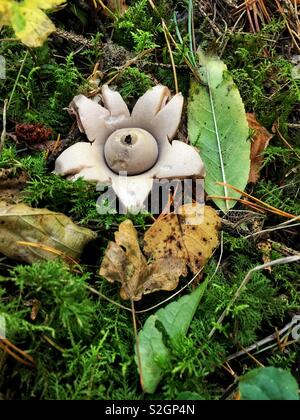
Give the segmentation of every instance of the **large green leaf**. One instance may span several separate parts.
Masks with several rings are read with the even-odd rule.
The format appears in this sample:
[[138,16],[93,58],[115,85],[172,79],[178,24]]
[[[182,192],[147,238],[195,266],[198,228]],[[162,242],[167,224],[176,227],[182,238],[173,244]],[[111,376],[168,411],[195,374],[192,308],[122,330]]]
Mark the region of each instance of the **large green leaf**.
[[141,360],[141,380],[144,391],[148,393],[154,393],[164,374],[164,370],[168,367],[170,350],[165,344],[163,339],[163,335],[159,327],[159,323],[162,326],[170,339],[170,345],[175,346],[186,334],[196,310],[207,286],[207,280],[197,288],[194,292],[189,295],[185,295],[178,300],[168,305],[164,308],[159,310],[148,318],[143,328],[139,334],[139,349]]
[[163,334],[156,328],[157,316],[152,314],[147,320],[143,329],[139,334],[139,350],[141,359],[142,375],[140,372],[142,386],[144,391],[150,393],[154,393],[163,376],[163,370],[168,366],[169,356],[169,351],[163,341]]
[[[240,190],[244,190],[248,180],[250,168],[250,147],[249,130],[246,118],[245,109],[240,94],[229,73],[226,66],[219,58],[206,56],[200,52],[199,57],[201,65],[199,72],[202,84],[192,80],[188,112],[188,130],[191,143],[198,148],[206,167],[205,191],[212,196],[230,197],[239,198],[240,194],[230,190],[226,187],[217,185],[217,182],[224,182],[232,185]],[[235,200],[214,199],[217,206],[225,212],[236,205]]]
[[240,379],[240,392],[242,400],[299,400],[299,395],[297,382],[290,372],[273,367],[267,367],[265,368],[259,368],[251,371]]

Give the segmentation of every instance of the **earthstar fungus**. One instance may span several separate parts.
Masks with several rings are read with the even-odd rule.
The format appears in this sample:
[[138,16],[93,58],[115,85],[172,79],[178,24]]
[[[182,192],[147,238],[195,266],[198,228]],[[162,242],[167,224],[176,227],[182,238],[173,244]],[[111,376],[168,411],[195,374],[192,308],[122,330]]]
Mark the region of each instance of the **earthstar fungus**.
[[154,178],[166,178],[170,179],[195,176],[200,177],[204,175],[204,166],[197,150],[181,141],[175,140],[170,143],[177,131],[180,122],[184,99],[180,93],[171,98],[169,89],[159,84],[146,92],[137,102],[131,114],[126,104],[119,93],[104,85],[101,93],[102,105],[95,100],[89,99],[83,95],[75,96],[68,108],[70,114],[75,115],[79,129],[86,134],[90,142],[78,142],[67,149],[57,158],[55,166],[55,173],[67,176],[71,179],[75,180],[81,177],[88,181],[95,181],[102,184],[110,184],[125,207],[129,210],[136,210],[141,208],[152,187]]

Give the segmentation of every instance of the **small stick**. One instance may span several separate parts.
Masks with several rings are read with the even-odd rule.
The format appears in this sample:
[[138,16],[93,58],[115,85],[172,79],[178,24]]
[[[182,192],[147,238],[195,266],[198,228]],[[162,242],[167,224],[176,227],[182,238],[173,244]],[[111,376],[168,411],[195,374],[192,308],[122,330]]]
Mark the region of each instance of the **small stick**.
[[[250,352],[250,351],[257,350],[264,345],[265,345],[275,340],[276,340],[276,333],[273,333],[265,338],[254,344],[253,344],[246,349],[244,349],[227,357],[227,361],[233,360]],[[279,336],[283,336],[286,332],[289,336],[291,328],[296,324],[296,320],[293,320],[289,323],[279,331],[278,332]]]
[[3,115],[3,129],[1,134],[0,143],[0,154],[2,150],[3,149],[6,137],[6,116],[8,104],[8,99],[6,99],[4,100]]
[[[290,150],[295,153],[295,154],[300,161],[300,156],[297,152],[285,138],[282,134],[279,128],[279,122],[278,120],[274,127],[276,133],[279,137]],[[299,126],[300,128],[300,125]]]
[[30,356],[25,352],[20,349],[7,339],[3,338],[5,337],[0,336],[0,348],[2,348],[7,354],[11,355],[14,359],[23,364],[30,367],[35,367],[35,363],[32,357]]
[[76,260],[69,256],[65,254],[61,251],[52,247],[46,245],[41,243],[37,243],[24,241],[17,241],[17,245],[18,244],[22,246],[26,246],[38,249],[40,249],[61,257],[63,258],[70,264],[78,266],[79,264]]
[[[115,19],[116,19],[116,17],[114,13],[104,4],[102,0],[97,0],[98,2],[106,13],[107,13],[112,17]],[[95,8],[97,8],[96,0],[93,0]]]
[[275,213],[284,217],[294,219],[296,216],[280,210],[250,195],[243,191],[242,191],[235,187],[229,184],[227,184],[223,182],[217,182],[217,184],[222,186],[226,185],[228,188],[233,190],[237,192],[243,196],[266,208],[266,210],[269,210],[275,212]]
[[162,21],[162,25],[166,41],[169,53],[173,71],[174,82],[176,94],[180,93],[179,92],[178,80],[177,76],[176,67],[174,59],[173,54],[169,40],[167,29],[167,28],[164,21]]
[[264,365],[250,353],[242,346],[240,346],[246,355],[252,359],[259,367],[264,367]]
[[[239,297],[240,297],[241,293],[247,285],[248,283],[251,279],[253,273],[262,270],[266,268],[271,267],[278,265],[294,262],[296,262],[300,260],[300,256],[290,256],[292,257],[287,257],[278,259],[262,265],[255,267],[248,272],[241,284],[235,293],[232,299],[217,321],[217,324],[222,324],[229,311],[229,310]],[[210,340],[218,328],[217,327],[213,327],[211,331],[208,336]]]

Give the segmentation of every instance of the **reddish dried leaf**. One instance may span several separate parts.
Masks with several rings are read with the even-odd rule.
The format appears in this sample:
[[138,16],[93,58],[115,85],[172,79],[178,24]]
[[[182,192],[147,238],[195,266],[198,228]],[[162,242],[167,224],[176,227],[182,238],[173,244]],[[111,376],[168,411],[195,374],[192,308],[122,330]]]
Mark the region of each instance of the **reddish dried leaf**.
[[247,119],[250,129],[255,130],[252,138],[251,153],[251,165],[249,177],[249,183],[255,183],[258,181],[260,172],[263,162],[263,154],[264,150],[268,147],[269,143],[273,136],[273,135],[269,133],[267,129],[260,125],[255,116],[255,114],[247,113]]

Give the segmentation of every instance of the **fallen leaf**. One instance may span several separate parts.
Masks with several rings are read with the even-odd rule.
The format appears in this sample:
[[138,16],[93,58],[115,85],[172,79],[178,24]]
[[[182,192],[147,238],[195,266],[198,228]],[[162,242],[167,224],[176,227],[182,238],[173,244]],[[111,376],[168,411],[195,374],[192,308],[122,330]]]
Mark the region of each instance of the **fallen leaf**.
[[273,135],[269,133],[267,129],[260,125],[256,118],[254,114],[248,113],[247,115],[247,119],[250,129],[254,130],[254,134],[252,138],[251,151],[251,164],[249,178],[249,183],[255,183],[259,180],[259,175],[263,162],[263,154],[264,150],[268,147],[270,141],[273,137]]
[[206,168],[205,189],[208,195],[213,197],[215,204],[225,213],[236,205],[236,200],[227,200],[219,197],[241,198],[241,193],[229,190],[226,186],[217,183],[222,182],[235,186],[239,190],[244,191],[247,184],[250,168],[250,154],[249,129],[246,118],[245,108],[240,94],[224,62],[217,57],[206,55],[199,49],[198,58],[201,64],[198,70],[201,83],[192,80],[189,98],[188,111],[188,135],[192,145],[198,148]]
[[146,233],[144,239],[145,244],[144,249],[147,255],[151,255],[154,260],[158,260],[162,258],[171,257],[182,261],[183,270],[182,274],[187,276],[187,265],[194,274],[195,274],[204,266],[219,243],[218,232],[221,226],[221,221],[215,210],[208,206],[204,206],[204,213],[202,223],[195,225],[189,224],[190,214],[190,210],[195,206],[189,205],[185,205],[183,209],[182,215],[170,214],[155,223]]
[[4,200],[5,202],[15,203],[21,200],[20,193],[24,186],[25,186],[28,179],[26,172],[18,169],[12,168],[7,168],[3,169],[0,169],[0,201]]
[[60,5],[66,1],[64,0],[24,0],[22,1],[0,0],[0,25],[11,25],[15,32],[16,37],[20,39],[24,44],[30,47],[37,47],[41,46],[50,34],[55,31],[55,27],[44,11]]
[[[168,366],[170,358],[170,350],[178,346],[186,335],[197,308],[207,288],[209,277],[194,291],[190,294],[184,296],[162,308],[148,318],[143,328],[139,333],[139,343],[136,344],[136,362],[138,361],[137,352],[137,345],[139,345],[139,351],[141,362],[141,369],[140,374],[143,391],[149,393],[154,393],[164,374],[164,369]],[[157,326],[157,320],[162,325],[169,339],[166,347],[166,341],[161,331]]]
[[[10,205],[6,202],[0,201],[0,252],[10,258],[23,261],[30,263],[43,259],[48,260],[54,259],[58,256],[46,250],[47,247],[56,249],[68,257],[75,259],[79,257],[87,243],[96,238],[96,234],[88,229],[80,227],[73,223],[70,218],[61,213],[53,212],[46,209],[34,209],[24,204]],[[18,242],[27,242],[44,245],[39,248],[38,246],[34,247],[22,246]]]
[[175,258],[166,256],[158,259],[153,263],[147,264],[146,258],[142,253],[138,241],[137,231],[130,220],[126,220],[120,224],[119,231],[115,232],[115,242],[110,242],[106,250],[100,269],[100,275],[104,277],[111,283],[120,282],[122,286],[120,293],[121,299],[132,299],[136,301],[140,300],[144,294],[148,294],[160,290],[171,291],[177,287],[182,270],[182,262],[179,258]]

